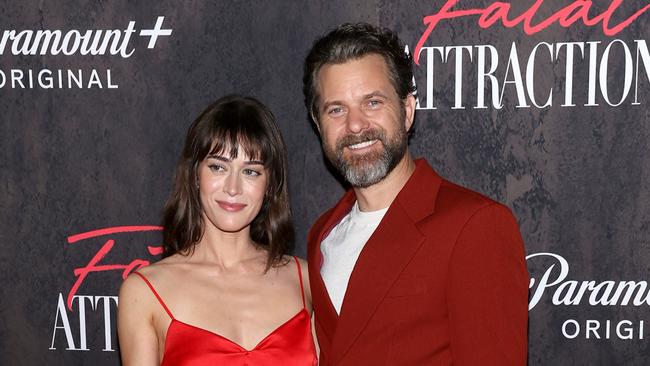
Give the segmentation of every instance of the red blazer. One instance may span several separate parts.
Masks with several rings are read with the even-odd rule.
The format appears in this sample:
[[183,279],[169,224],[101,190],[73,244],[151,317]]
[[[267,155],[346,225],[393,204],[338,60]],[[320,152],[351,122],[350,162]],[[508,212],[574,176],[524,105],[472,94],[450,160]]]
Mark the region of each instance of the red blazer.
[[508,208],[481,195],[442,179],[424,160],[417,160],[415,171],[389,208],[382,221],[364,247],[352,272],[339,317],[332,305],[320,273],[322,258],[320,244],[329,232],[350,210],[356,199],[353,190],[348,191],[335,207],[326,212],[315,223],[308,234],[308,260],[317,336],[320,347],[320,365],[422,365],[490,366],[525,365],[527,359],[528,277],[523,244],[516,221]]

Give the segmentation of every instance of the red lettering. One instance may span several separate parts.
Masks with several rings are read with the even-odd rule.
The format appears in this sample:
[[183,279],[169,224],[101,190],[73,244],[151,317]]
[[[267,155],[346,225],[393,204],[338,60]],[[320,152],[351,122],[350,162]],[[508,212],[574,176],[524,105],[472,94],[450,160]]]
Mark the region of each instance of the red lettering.
[[639,10],[630,17],[619,24],[609,29],[609,23],[611,18],[613,14],[623,1],[621,0],[614,0],[608,9],[603,14],[603,23],[604,35],[611,36],[615,35],[630,25],[636,19],[650,8],[650,4],[645,5],[642,9]]
[[112,227],[95,230],[73,235],[67,238],[68,243],[73,243],[81,240],[107,235],[121,233],[133,232],[152,231],[161,231],[163,227],[157,226],[119,226],[117,227]]
[[562,27],[567,28],[581,19],[585,26],[592,27],[602,23],[603,34],[607,36],[614,36],[623,30],[650,8],[650,4],[645,5],[631,16],[614,26],[610,25],[611,18],[621,4],[623,0],[613,0],[607,10],[593,18],[589,18],[589,10],[592,4],[592,0],[577,0],[548,17],[537,24],[532,24],[533,19],[544,0],[538,0],[527,10],[519,16],[508,20],[508,14],[510,10],[510,3],[500,2],[495,2],[483,9],[452,10],[459,0],[448,0],[437,13],[423,18],[423,22],[427,27],[418,41],[414,51],[414,62],[419,65],[419,58],[422,47],[440,21],[444,19],[451,19],[473,15],[479,15],[478,25],[483,29],[491,27],[499,22],[506,28],[511,28],[523,23],[523,29],[526,35],[532,35],[541,31],[556,22]]
[[159,255],[163,253],[163,248],[159,246],[155,247],[149,246],[147,248],[149,253],[152,255]]
[[459,1],[457,0],[448,0],[443,6],[438,13],[423,18],[423,23],[428,26],[419,40],[414,51],[415,58],[414,56],[415,63],[419,65],[419,56],[422,48],[431,33],[442,19],[452,19],[465,16],[481,14],[483,10],[481,9],[472,9],[461,11],[450,11],[453,6]]
[[491,26],[501,19],[502,23],[506,24],[507,21],[508,23],[507,16],[510,8],[510,4],[500,2],[496,2],[486,8],[479,18],[478,23],[481,28],[487,28]]
[[[127,264],[98,264],[113,248],[116,240],[108,239],[84,267],[75,268],[73,272],[77,278],[69,292],[67,297],[66,304],[68,309],[72,311],[72,301],[77,292],[90,273],[112,271],[122,271],[122,278],[124,279],[132,272],[151,263],[143,259],[135,259]],[[72,244],[81,240],[107,235],[131,232],[154,231],[159,231],[163,229],[158,226],[121,226],[116,227],[100,229],[74,235],[68,237],[68,243]],[[150,254],[155,255],[161,254],[163,250],[161,246],[148,246],[147,249]]]
[[567,28],[568,27],[581,18],[583,19],[583,22],[587,23],[588,16],[588,12],[591,5],[590,3],[576,2],[571,5],[565,8],[559,18],[559,24],[563,27]]

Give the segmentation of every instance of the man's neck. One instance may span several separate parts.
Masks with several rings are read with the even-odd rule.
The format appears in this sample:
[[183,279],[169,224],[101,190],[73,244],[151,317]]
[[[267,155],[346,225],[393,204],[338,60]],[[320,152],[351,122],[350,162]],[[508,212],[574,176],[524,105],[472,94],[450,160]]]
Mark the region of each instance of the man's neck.
[[381,181],[369,187],[363,188],[355,187],[354,190],[361,211],[376,211],[387,207],[391,204],[408,180],[415,169],[415,163],[407,150],[402,159],[394,169]]

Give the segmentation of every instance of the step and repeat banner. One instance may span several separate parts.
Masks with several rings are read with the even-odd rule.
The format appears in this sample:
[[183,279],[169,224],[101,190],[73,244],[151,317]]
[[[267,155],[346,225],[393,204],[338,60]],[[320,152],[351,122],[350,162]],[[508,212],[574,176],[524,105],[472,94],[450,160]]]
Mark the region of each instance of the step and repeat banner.
[[326,168],[318,140],[302,102],[302,62],[314,39],[340,23],[363,21],[395,29],[416,61],[417,109],[415,133],[409,145],[416,156],[424,156],[441,175],[507,204],[518,218],[526,246],[530,277],[529,365],[646,365],[650,349],[650,137],[650,1],[490,1],[453,0],[339,1],[86,1],[60,0],[0,3],[0,298],[0,365],[120,365],[115,319],[119,284],[129,273],[157,260],[161,252],[160,212],[171,189],[173,171],[188,126],[204,107],[220,96],[233,93],[251,95],[268,104],[277,118],[289,148],[290,190],[298,239],[293,253],[305,257],[305,234],[317,215],[337,201],[344,189]]

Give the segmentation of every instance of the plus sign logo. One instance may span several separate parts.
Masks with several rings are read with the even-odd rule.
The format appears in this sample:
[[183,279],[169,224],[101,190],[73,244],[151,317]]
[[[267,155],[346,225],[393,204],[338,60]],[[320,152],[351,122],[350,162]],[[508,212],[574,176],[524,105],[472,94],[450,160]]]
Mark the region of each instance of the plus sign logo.
[[[36,30],[24,29],[14,29],[0,30],[0,56],[4,59],[9,56],[24,57],[49,55],[56,56],[101,56],[105,55],[118,56],[124,59],[131,57],[136,51],[132,41],[135,36],[148,37],[147,49],[154,49],[160,37],[168,37],[172,35],[172,28],[164,26],[165,16],[158,16],[152,28],[149,24],[138,28],[135,20],[129,20],[127,25],[112,29],[76,29],[60,30],[40,29]],[[29,69],[16,68],[8,69],[0,66],[0,89],[118,89],[119,85],[110,68],[97,68],[84,69],[77,67],[67,68],[55,65],[51,68]]]
[[165,36],[170,36],[172,33],[172,29],[162,29],[163,24],[165,16],[158,16],[157,20],[153,29],[142,29],[139,34],[140,36],[145,37],[149,36],[149,42],[147,48],[149,49],[153,49],[157,41],[158,37]]

